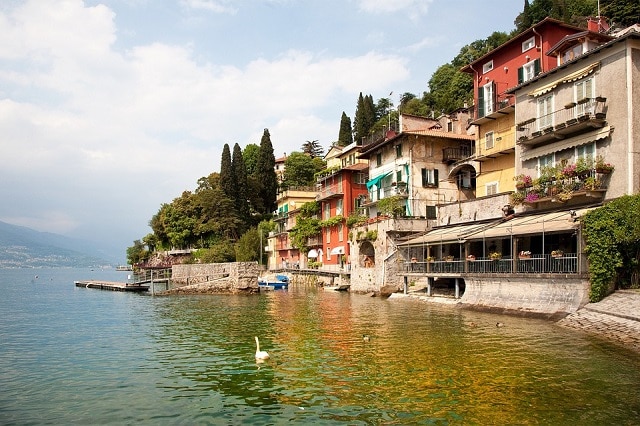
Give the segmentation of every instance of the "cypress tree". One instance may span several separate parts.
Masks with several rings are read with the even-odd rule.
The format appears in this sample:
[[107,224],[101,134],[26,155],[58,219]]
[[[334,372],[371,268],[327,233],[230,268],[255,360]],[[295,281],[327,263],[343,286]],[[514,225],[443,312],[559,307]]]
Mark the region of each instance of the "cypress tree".
[[232,160],[232,166],[235,176],[235,188],[236,196],[234,200],[236,209],[241,220],[246,224],[248,224],[249,218],[249,208],[247,198],[247,174],[242,151],[238,143],[234,145]]
[[346,146],[352,143],[353,141],[352,129],[351,120],[343,110],[341,118],[338,140],[338,146]]
[[259,191],[259,196],[263,203],[263,213],[268,214],[276,209],[277,183],[277,177],[275,171],[275,159],[273,147],[270,138],[269,130],[265,128],[260,145],[260,150],[256,167],[255,174],[257,181],[261,183]]
[[362,143],[363,138],[367,136],[366,121],[365,113],[364,98],[361,91],[360,93],[357,102],[356,110],[354,119],[353,128],[354,138],[357,143]]
[[230,149],[228,144],[225,144],[223,148],[221,160],[220,177],[220,185],[226,197],[231,199],[235,199],[235,185],[234,181],[235,179],[231,157]]

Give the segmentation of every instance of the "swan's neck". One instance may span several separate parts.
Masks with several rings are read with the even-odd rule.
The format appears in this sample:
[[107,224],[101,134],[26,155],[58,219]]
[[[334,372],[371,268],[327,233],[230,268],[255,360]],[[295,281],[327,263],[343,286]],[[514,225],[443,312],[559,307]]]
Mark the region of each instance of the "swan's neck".
[[260,350],[259,341],[256,335],[255,339],[257,348],[257,352],[261,351]]

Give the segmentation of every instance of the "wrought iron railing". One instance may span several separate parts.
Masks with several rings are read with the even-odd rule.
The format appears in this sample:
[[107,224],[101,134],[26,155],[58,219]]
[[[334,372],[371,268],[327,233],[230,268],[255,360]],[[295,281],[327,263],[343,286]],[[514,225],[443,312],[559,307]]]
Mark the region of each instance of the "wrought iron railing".
[[508,274],[517,273],[524,274],[528,273],[532,274],[553,273],[575,274],[579,272],[578,267],[578,255],[574,253],[564,253],[559,255],[539,254],[527,256],[519,256],[515,258],[508,256],[495,259],[482,257],[473,259],[438,260],[423,262],[407,261],[403,262],[403,271],[410,273],[451,274],[461,274],[465,273],[474,274]]

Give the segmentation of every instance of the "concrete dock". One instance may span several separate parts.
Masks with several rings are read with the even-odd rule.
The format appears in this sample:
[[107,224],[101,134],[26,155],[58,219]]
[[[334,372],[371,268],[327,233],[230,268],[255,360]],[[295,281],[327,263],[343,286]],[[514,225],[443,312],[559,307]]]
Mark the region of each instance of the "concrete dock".
[[85,281],[74,281],[76,287],[90,288],[95,289],[107,290],[116,291],[139,292],[145,292],[149,290],[149,285],[137,283],[116,282],[106,281],[102,281],[89,280]]

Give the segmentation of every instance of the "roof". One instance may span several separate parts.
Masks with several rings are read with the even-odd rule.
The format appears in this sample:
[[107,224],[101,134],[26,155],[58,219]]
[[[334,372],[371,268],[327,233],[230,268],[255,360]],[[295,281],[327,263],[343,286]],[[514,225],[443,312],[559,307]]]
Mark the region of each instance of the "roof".
[[473,72],[473,66],[479,63],[485,62],[487,58],[495,54],[496,52],[513,43],[519,42],[523,39],[531,36],[538,29],[549,24],[554,24],[561,27],[574,30],[577,32],[583,32],[585,29],[568,24],[553,18],[548,17],[511,38],[501,45],[492,50],[461,68],[461,71],[469,73]]
[[356,163],[351,165],[343,167],[342,169],[345,170],[349,170],[358,171],[365,170],[369,168],[369,165],[366,163]]
[[415,130],[402,132],[388,139],[384,139],[362,147],[359,158],[366,158],[368,154],[378,148],[394,141],[404,136],[415,135],[455,140],[475,141],[475,136],[473,135],[459,134],[437,130]]
[[607,42],[613,39],[615,37],[587,30],[579,33],[574,34],[565,36],[557,43],[549,49],[546,55],[550,56],[556,53],[564,50],[568,47],[576,44],[576,42],[581,38],[589,36],[592,39],[597,39],[601,42]]
[[569,67],[581,61],[583,61],[589,58],[603,50],[612,46],[617,43],[625,41],[629,38],[640,38],[640,32],[634,29],[632,29],[621,36],[588,51],[572,60],[567,62],[544,73],[539,74],[533,78],[505,91],[505,94],[513,94],[518,90],[540,80]]

